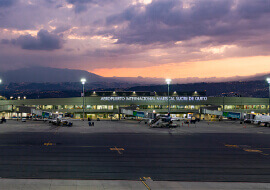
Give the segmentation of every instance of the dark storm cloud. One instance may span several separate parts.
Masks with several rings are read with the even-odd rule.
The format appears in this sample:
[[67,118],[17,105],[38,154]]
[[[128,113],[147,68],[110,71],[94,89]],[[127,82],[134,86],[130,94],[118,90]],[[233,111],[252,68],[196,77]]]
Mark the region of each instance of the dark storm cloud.
[[210,36],[215,41],[224,43],[231,42],[247,37],[252,33],[253,36],[255,31],[263,30],[265,32],[269,31],[270,21],[270,9],[269,0],[260,0],[256,1],[250,0],[246,1],[246,0],[235,1],[231,0],[212,0],[190,1],[188,8],[184,6],[183,1],[169,0],[157,0],[145,6],[141,4],[131,6],[121,13],[109,16],[106,20],[106,26],[119,25],[126,23],[126,27],[119,27],[115,29],[107,29],[103,31],[99,31],[100,34],[111,35],[119,41],[117,43],[133,44],[134,43],[142,44],[165,43],[188,40],[195,37],[206,36]]
[[22,49],[33,50],[50,50],[61,49],[62,47],[63,42],[62,37],[54,34],[49,33],[47,30],[40,30],[37,35],[37,37],[34,37],[30,35],[22,35],[17,38],[18,39],[13,39],[9,41],[5,39],[2,40],[2,44],[7,44],[7,43],[21,46]]
[[0,8],[3,7],[7,7],[11,6],[16,3],[17,0],[0,0]]

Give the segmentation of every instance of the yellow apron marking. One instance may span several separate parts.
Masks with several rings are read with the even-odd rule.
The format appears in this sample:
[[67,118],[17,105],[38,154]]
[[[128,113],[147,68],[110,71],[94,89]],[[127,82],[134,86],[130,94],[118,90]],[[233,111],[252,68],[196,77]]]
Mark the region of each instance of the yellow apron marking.
[[143,177],[144,180],[151,180],[151,177]]
[[56,144],[54,143],[47,142],[49,143],[44,143],[45,146],[51,146]]
[[[248,152],[254,153],[258,153],[262,155],[268,156],[270,154],[264,153],[263,152],[263,151],[257,149],[245,148],[241,147],[237,145],[233,145],[225,144],[226,147],[231,148],[240,148],[245,151]],[[261,149],[270,149],[268,148],[258,148]]]
[[247,152],[251,152],[262,153],[262,151],[261,150],[251,149],[242,149]]
[[124,151],[124,148],[118,148],[115,146],[114,148],[110,148],[110,150],[114,150],[118,152],[120,154],[124,154],[120,151]]
[[233,145],[225,144],[226,147],[233,148],[239,148],[239,146],[237,145]]
[[142,178],[140,178],[141,181],[145,186],[148,190],[151,190],[151,188],[144,182]]

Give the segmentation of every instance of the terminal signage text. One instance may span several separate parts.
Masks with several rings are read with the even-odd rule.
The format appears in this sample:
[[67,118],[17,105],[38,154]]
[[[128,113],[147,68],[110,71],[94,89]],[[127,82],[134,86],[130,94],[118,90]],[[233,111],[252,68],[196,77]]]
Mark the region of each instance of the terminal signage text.
[[[149,96],[151,97],[101,97],[100,101],[168,101],[168,97],[153,97]],[[182,97],[169,97],[169,100],[172,101],[207,101],[207,97],[194,97],[192,96],[188,97],[184,96]]]

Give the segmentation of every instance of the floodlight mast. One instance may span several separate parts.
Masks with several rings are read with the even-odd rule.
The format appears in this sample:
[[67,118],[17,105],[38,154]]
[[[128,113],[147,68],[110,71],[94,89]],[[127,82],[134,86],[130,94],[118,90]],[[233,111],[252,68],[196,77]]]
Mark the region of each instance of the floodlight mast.
[[83,98],[83,120],[84,122],[85,114],[85,90],[84,86],[86,82],[86,79],[84,78],[82,78],[81,81],[83,88],[82,96]]
[[269,105],[268,110],[268,114],[270,117],[270,77],[266,79],[269,85],[269,93],[268,100],[269,98],[268,103],[268,107]]
[[2,83],[2,79],[0,79],[0,86]]
[[170,104],[169,91],[169,86],[171,82],[171,79],[167,79],[165,80],[168,85],[168,115],[170,112]]

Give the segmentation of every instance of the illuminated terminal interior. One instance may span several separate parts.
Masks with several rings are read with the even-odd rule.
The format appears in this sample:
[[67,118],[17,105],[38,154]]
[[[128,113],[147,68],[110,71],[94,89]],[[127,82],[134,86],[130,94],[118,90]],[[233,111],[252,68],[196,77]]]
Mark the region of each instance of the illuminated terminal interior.
[[[147,112],[154,112],[162,114],[168,113],[168,97],[166,92],[147,92],[123,91],[119,92],[111,91],[92,91],[85,94],[85,118],[98,119],[109,119],[112,117],[118,119],[123,117],[126,115],[121,114],[120,109],[124,108]],[[205,92],[194,92],[171,92],[169,97],[170,111],[171,115],[177,117],[189,117],[192,115],[197,115],[202,119],[209,119],[209,117],[215,117],[215,115],[203,114],[201,108],[214,109],[217,111],[226,111],[261,114],[267,114],[269,109],[268,98],[235,97],[207,97]],[[83,118],[83,97],[63,98],[35,99],[29,99],[25,98],[7,99],[2,98],[0,101],[0,116],[8,119],[20,117],[28,117],[32,116],[30,109],[27,108],[54,113],[60,113],[67,117],[77,118]]]

